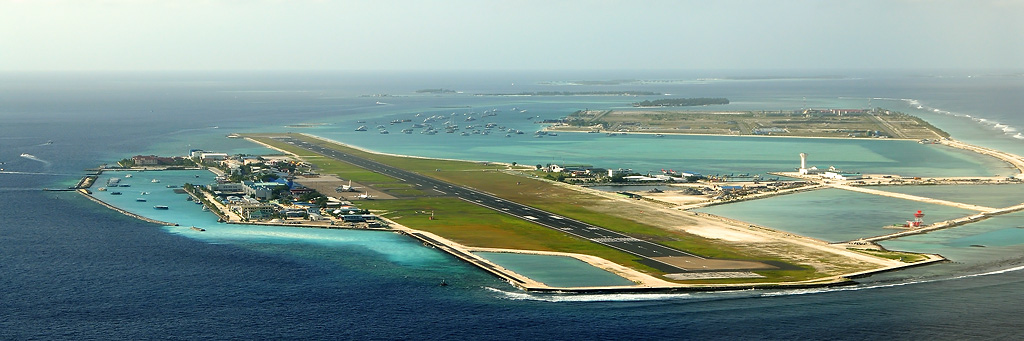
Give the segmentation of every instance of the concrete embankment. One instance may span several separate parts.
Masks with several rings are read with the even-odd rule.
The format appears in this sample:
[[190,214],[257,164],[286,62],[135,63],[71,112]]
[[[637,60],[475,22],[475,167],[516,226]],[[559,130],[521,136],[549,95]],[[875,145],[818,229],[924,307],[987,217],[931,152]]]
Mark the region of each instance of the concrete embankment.
[[856,192],[901,199],[922,202],[932,204],[941,205],[982,212],[989,212],[996,211],[996,208],[982,206],[924,197],[908,194],[884,191],[870,188],[850,186],[839,184],[830,184],[829,186],[839,189]]
[[941,144],[956,148],[963,149],[990,156],[997,158],[1009,164],[1017,170],[1018,174],[1013,176],[1019,178],[1024,178],[1024,157],[1010,153],[984,147],[969,144],[951,139],[940,140]]
[[993,216],[1005,214],[1024,210],[1024,204],[1011,206],[960,218],[936,223],[924,227],[878,236],[850,241],[851,242],[871,242],[871,243],[913,235],[928,233],[934,231],[950,228],[987,219]]
[[93,196],[85,189],[79,189],[78,192],[87,198],[108,208],[123,214],[127,216],[148,222],[168,226],[180,226],[176,223],[172,223],[153,219],[142,216],[125,210],[112,205]]

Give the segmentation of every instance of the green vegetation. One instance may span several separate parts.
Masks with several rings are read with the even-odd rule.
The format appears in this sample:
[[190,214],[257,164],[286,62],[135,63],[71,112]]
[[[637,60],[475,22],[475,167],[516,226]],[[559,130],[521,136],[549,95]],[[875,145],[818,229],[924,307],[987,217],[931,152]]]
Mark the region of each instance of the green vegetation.
[[868,249],[848,248],[851,250],[867,254],[878,257],[889,259],[898,260],[905,263],[914,263],[928,259],[928,257],[924,255],[915,253],[884,250]]
[[[752,248],[739,248],[720,241],[707,239],[668,227],[662,228],[639,206],[623,206],[621,202],[595,196],[571,189],[557,183],[511,173],[521,171],[536,176],[531,165],[510,173],[508,164],[498,164],[403,157],[375,154],[297,134],[288,136],[341,151],[489,193],[505,199],[627,234],[636,238],[658,243],[710,258],[778,262],[786,261]],[[412,228],[429,231],[468,246],[571,252],[597,256],[642,271],[654,274],[664,273],[640,263],[636,257],[611,248],[584,240],[454,198],[440,197],[420,197],[410,194],[399,200],[381,200],[365,201],[360,204],[363,208],[384,212],[385,216]],[[395,191],[418,191],[397,180],[337,161],[327,159],[296,147],[265,137],[249,135],[253,139],[296,153],[318,166],[322,173],[331,173],[379,188]],[[710,283],[763,283],[820,278],[826,275],[808,267],[791,266],[784,270],[755,271],[767,278],[705,280],[699,281]],[[679,282],[696,283],[695,279]],[[834,264],[838,267],[847,267],[842,264]],[[435,220],[429,219],[432,212]]]
[[663,107],[676,106],[674,107],[683,106],[700,106],[720,104],[730,104],[729,100],[726,98],[705,98],[688,98],[666,99],[658,99],[653,101],[647,100],[640,102],[633,103],[633,107]]

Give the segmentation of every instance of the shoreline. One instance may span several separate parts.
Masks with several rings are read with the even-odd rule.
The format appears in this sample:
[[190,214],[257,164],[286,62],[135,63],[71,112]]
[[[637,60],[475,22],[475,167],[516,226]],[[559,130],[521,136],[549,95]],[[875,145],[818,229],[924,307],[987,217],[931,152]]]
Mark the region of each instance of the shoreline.
[[[609,266],[610,262],[593,256],[558,252],[545,252],[528,250],[494,249],[468,247],[434,235],[429,244],[494,275],[525,291],[550,292],[639,292],[662,291],[700,291],[733,290],[741,288],[753,289],[822,287],[856,283],[851,279],[866,277],[872,274],[925,265],[946,260],[942,256],[925,254],[926,260],[911,263],[900,263],[869,270],[846,274],[842,274],[798,282],[715,284],[682,284],[665,281],[616,264]],[[571,257],[630,280],[638,284],[629,286],[580,287],[552,287],[503,268],[478,256],[471,256],[473,251],[507,252]],[[1008,163],[1024,175],[1024,159],[1013,154],[952,140],[944,145],[993,157]],[[229,223],[255,225],[274,225],[291,227],[348,229],[357,230],[379,230],[397,232],[408,235],[427,243],[421,236],[426,236],[428,232],[408,228],[382,217],[381,218],[400,229],[378,229],[356,228],[344,226],[316,226],[305,224],[282,224],[227,221]],[[438,158],[376,152],[372,150],[347,144],[334,140],[306,133],[299,133],[304,136],[326,142],[341,145],[368,153],[391,156],[433,160],[459,161],[505,165],[511,167],[509,163]],[[100,204],[129,216],[148,222],[169,226],[179,225],[151,219],[116,207],[94,197],[83,191],[78,192]],[[743,136],[762,137],[817,138],[824,139],[853,140],[857,138],[806,137],[743,135],[677,134],[675,135],[701,135],[731,137]],[[246,136],[247,141],[290,155],[295,154],[279,149]],[[760,227],[775,234],[791,236],[792,234],[764,227]],[[118,169],[129,171],[151,171],[156,169]],[[909,139],[888,139],[873,139],[876,140],[911,140]],[[725,221],[729,218],[715,216],[720,220]],[[653,135],[654,133],[632,133]],[[918,231],[923,234],[929,231]]]

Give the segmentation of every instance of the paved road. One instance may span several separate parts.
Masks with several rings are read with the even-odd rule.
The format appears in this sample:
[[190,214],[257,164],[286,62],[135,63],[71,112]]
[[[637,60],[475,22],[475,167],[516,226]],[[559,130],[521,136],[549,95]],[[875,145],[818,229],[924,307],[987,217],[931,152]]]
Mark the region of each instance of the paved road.
[[434,190],[440,195],[451,196],[550,228],[641,257],[644,264],[668,272],[680,272],[688,270],[659,261],[653,258],[677,256],[703,258],[698,256],[658,244],[634,238],[620,233],[517,203],[506,200],[478,191],[387,165],[292,138],[279,137],[275,139],[342,161],[413,184],[427,191]]

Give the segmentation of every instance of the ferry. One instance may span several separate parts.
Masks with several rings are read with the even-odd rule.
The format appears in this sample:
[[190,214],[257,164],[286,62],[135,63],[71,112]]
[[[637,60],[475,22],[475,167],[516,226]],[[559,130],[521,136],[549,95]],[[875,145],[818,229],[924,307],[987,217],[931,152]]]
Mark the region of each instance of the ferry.
[[169,208],[168,206],[162,205],[157,205],[152,208],[159,210],[168,210]]

